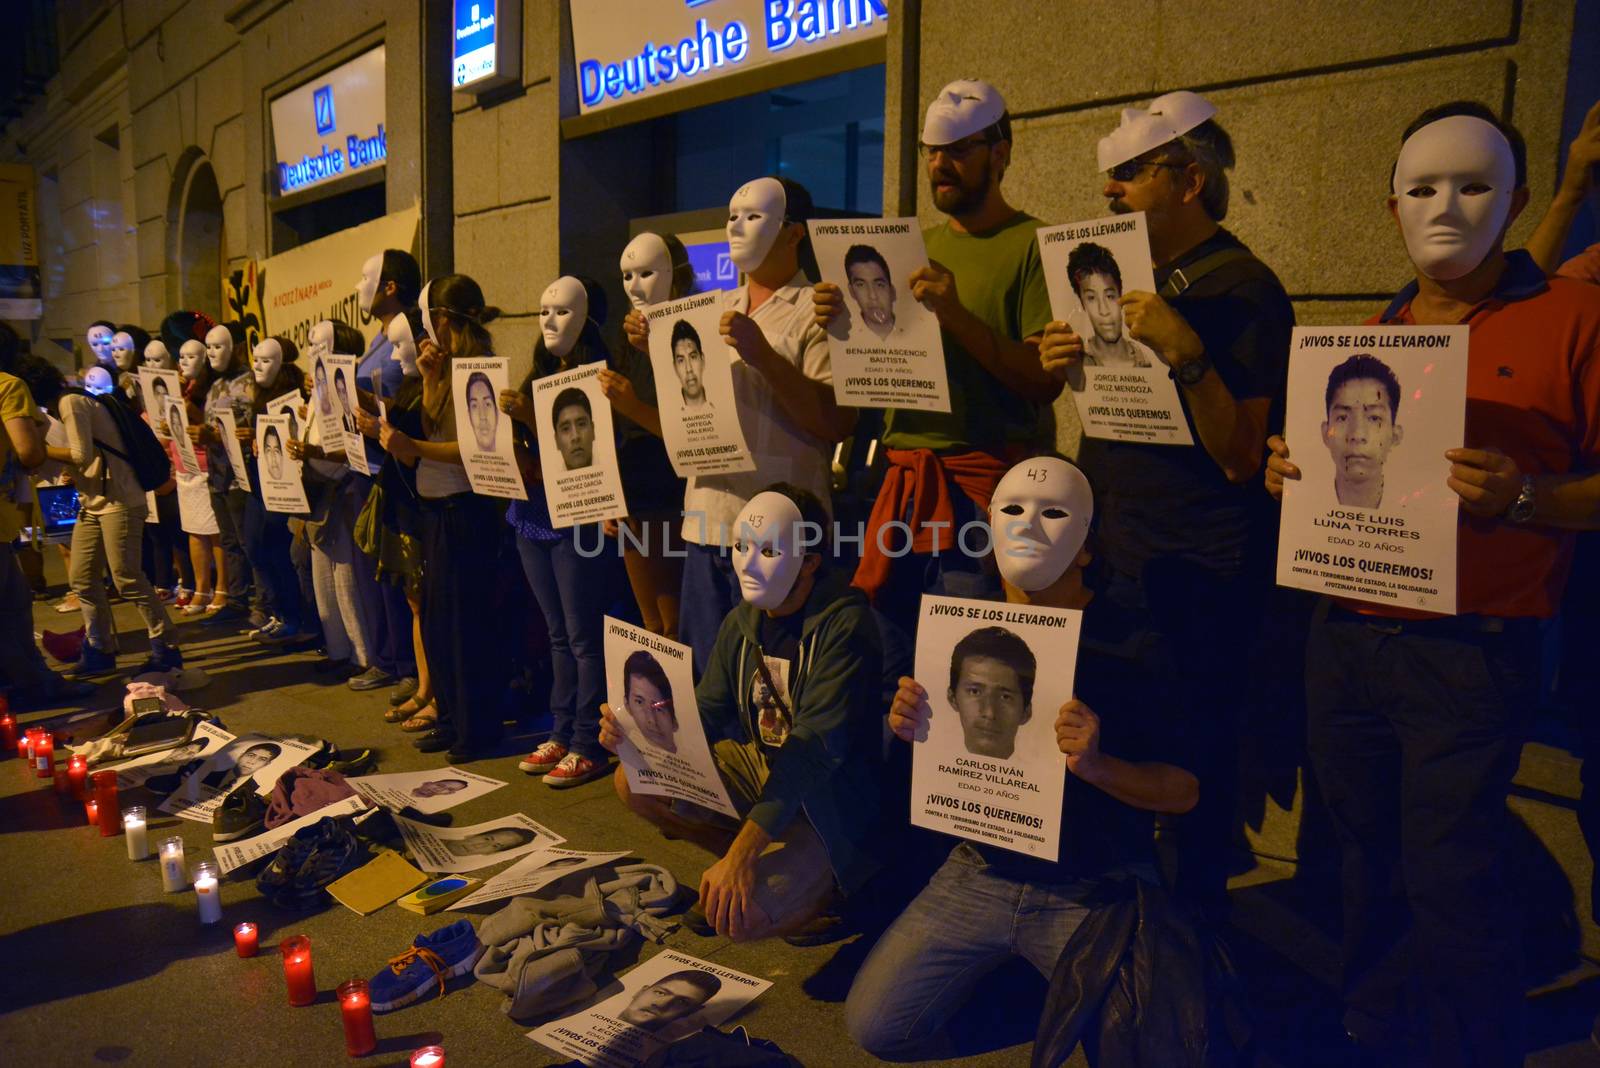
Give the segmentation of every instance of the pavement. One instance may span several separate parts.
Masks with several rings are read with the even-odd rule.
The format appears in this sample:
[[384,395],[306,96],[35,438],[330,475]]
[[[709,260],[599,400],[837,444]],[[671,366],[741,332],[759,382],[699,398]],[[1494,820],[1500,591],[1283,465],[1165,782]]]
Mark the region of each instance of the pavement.
[[[418,935],[465,915],[480,917],[499,907],[421,917],[392,905],[363,918],[337,904],[313,915],[286,915],[260,899],[249,879],[222,884],[223,923],[199,925],[192,893],[163,894],[155,861],[129,862],[122,837],[103,838],[85,824],[81,804],[64,803],[13,756],[0,759],[0,863],[7,905],[0,912],[0,956],[6,978],[0,1000],[0,1050],[27,1051],[25,1062],[0,1053],[0,1063],[170,1065],[336,1064],[346,1060],[334,988],[348,977],[370,978]],[[1252,991],[1263,1065],[1308,1068],[1340,1064],[1330,879],[1301,876],[1289,865],[1260,860],[1233,879],[1234,950]],[[314,654],[268,651],[230,628],[185,621],[178,632],[187,662],[211,675],[211,685],[183,696],[220,718],[230,732],[317,734],[345,748],[375,747],[384,772],[439,768],[447,761],[418,753],[382,718],[388,690],[358,693],[313,675]],[[774,986],[732,1022],[775,1042],[809,1066],[873,1064],[847,1037],[842,1004],[852,975],[870,947],[871,933],[831,947],[795,948],[780,942],[739,944],[678,929],[665,943],[678,951],[768,979]],[[667,840],[622,809],[607,778],[559,792],[516,770],[516,761],[541,740],[539,710],[534,709],[496,756],[471,763],[472,770],[510,785],[450,809],[458,826],[522,811],[584,851],[621,850],[671,869],[682,883],[695,887],[707,858],[686,843]],[[500,994],[467,978],[447,994],[377,1018],[378,1049],[364,1063],[403,1066],[418,1046],[442,1044],[452,1067],[567,1063],[525,1036],[536,1021],[513,1021],[502,1013]],[[979,982],[979,1004],[953,1029],[947,1057],[918,1063],[1000,1068],[1027,1064],[1045,983],[1019,962]],[[1565,1068],[1600,1064],[1600,1053],[1586,1038],[1600,997],[1600,970],[1580,957],[1530,999],[1530,1067]],[[320,994],[314,1006],[293,1009],[287,1003],[276,943],[294,933],[309,936]],[[210,856],[209,826],[156,813],[157,798],[124,794],[122,804],[145,803],[151,810],[150,838],[183,835],[189,864]],[[143,659],[147,643],[130,604],[116,604],[125,672]],[[241,960],[233,950],[231,928],[245,919],[260,925],[261,956]],[[35,627],[62,631],[78,621],[35,602]],[[109,707],[119,702],[121,682],[107,682],[84,707]],[[618,973],[659,950],[647,943],[613,962]],[[52,558],[54,594],[61,594],[59,562]]]

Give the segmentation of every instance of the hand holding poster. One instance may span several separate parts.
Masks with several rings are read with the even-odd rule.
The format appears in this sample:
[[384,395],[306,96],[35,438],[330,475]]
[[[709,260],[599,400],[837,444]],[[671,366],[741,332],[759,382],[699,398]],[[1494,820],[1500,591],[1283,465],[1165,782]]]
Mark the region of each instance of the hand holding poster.
[[611,405],[599,386],[598,376],[603,364],[590,363],[565,372],[532,381],[534,410],[545,493],[553,527],[560,528],[627,515],[616,450]]
[[596,853],[585,853],[550,846],[530,853],[461,899],[447,906],[449,910],[460,910],[482,903],[520,895],[536,893],[546,886],[575,872],[611,863],[628,855],[627,851]]
[[936,316],[911,296],[911,274],[929,265],[924,242],[916,218],[811,221],[808,225],[823,280],[838,287],[845,296],[845,311],[834,320],[829,330],[835,396],[840,404],[861,407],[888,407],[944,412],[951,410],[942,340]]
[[459,449],[465,470],[474,492],[481,495],[526,501],[527,495],[514,453],[514,435],[511,418],[499,408],[500,392],[508,388],[507,359],[502,356],[451,360],[453,399]]
[[436,770],[371,775],[348,778],[349,785],[373,803],[395,811],[409,806],[425,814],[433,814],[485,795],[503,786],[504,782],[450,766]]
[[274,738],[252,734],[238,737],[211,756],[179,785],[177,789],[163,801],[157,810],[199,822],[210,822],[224,795],[249,779],[258,793],[268,792],[284,771],[301,763],[314,752],[316,747],[304,741]]
[[639,794],[665,796],[691,802],[737,819],[739,815],[716,768],[695,700],[691,648],[608,616],[605,620],[604,649],[608,704],[625,738],[617,751],[631,790]]
[[563,838],[522,814],[514,814],[503,818],[465,827],[434,828],[396,815],[394,819],[419,867],[430,872],[469,872],[563,842]]
[[657,385],[658,407],[663,436],[674,470],[679,476],[731,474],[756,470],[739,419],[732,378],[732,349],[721,340],[721,320],[724,309],[721,292],[713,292],[655,305],[648,309],[650,358]]
[[915,677],[927,691],[930,711],[926,735],[913,743],[911,824],[1054,861],[1058,858],[1066,764],[1055,738],[1054,724],[1059,708],[1072,698],[1081,616],[1078,611],[924,595],[916,635]]
[[1280,585],[1417,610],[1455,614],[1458,496],[1447,484],[1451,466],[1444,453],[1463,444],[1469,327],[1363,326],[1295,329],[1291,352],[1284,438],[1303,477],[1284,481],[1276,579]]
[[[322,361],[326,367],[332,396],[329,404],[338,422],[339,436],[323,438],[325,442],[341,442],[350,469],[367,476],[372,473],[367,461],[364,440],[356,421],[355,414],[359,409],[356,372],[359,358],[354,356],[329,354]],[[313,382],[316,389],[322,389],[321,384]],[[319,411],[323,400],[318,396]]]
[[219,438],[228,456],[230,465],[234,474],[234,483],[248,493],[252,490],[244,458],[243,446],[237,435],[237,423],[231,410],[218,409],[212,421],[212,428]]
[[718,1026],[767,990],[772,983],[670,950],[663,950],[621,977],[622,991],[592,1006],[529,1031],[528,1037],[566,1057],[571,1057],[592,1068],[634,1068],[663,1048],[708,1026]]
[[1087,437],[1169,445],[1194,444],[1175,383],[1160,355],[1130,335],[1119,300],[1127,292],[1156,292],[1144,212],[1137,212],[1041,229],[1036,231],[1053,317],[1068,324],[1083,343],[1081,364],[1069,373],[1068,384]]
[[291,426],[292,414],[256,417],[256,439],[259,450],[258,476],[262,484],[261,489],[264,506],[267,511],[295,514],[309,513],[309,506],[305,493],[302,473],[303,463],[289,455],[285,443],[294,437]]

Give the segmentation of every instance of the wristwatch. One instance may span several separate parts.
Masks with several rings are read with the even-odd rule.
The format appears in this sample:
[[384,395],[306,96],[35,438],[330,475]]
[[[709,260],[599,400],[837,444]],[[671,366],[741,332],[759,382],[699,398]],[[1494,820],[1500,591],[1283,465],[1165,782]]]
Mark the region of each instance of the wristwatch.
[[1504,515],[1507,520],[1514,523],[1525,524],[1533,518],[1536,504],[1536,495],[1534,479],[1531,475],[1523,478],[1521,490],[1518,496],[1508,507]]
[[1201,381],[1212,366],[1210,359],[1203,354],[1195,359],[1184,363],[1169,371],[1169,375],[1181,385],[1187,387],[1193,387]]

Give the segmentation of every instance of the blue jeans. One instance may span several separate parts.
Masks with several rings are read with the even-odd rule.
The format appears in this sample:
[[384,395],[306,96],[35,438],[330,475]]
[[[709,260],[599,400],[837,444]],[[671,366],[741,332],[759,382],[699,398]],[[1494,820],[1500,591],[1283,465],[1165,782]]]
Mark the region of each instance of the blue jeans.
[[909,1056],[942,1033],[946,1024],[965,1003],[982,977],[1015,956],[1023,957],[1048,981],[1066,943],[1090,912],[1081,900],[1099,880],[1053,884],[1025,883],[991,873],[980,854],[968,844],[958,845],[925,887],[879,939],[855,977],[846,1002],[846,1022],[852,1038],[869,1053],[884,1059]]
[[[554,542],[535,542],[518,535],[516,542],[526,576],[545,621],[549,637],[553,679],[550,700],[553,728],[551,739],[583,757],[600,762],[607,755],[598,742],[599,706],[606,698],[604,651],[604,618],[618,589],[622,568],[613,543],[606,541],[604,551],[588,559],[579,555],[569,532]],[[584,545],[592,545],[592,539],[585,534]]]
[[246,554],[257,574],[267,587],[263,611],[282,620],[291,630],[299,631],[301,623],[301,603],[299,577],[291,558],[292,539],[286,515],[267,511],[260,497],[250,493],[246,501],[242,534]]
[[729,552],[718,547],[687,543],[680,599],[678,639],[693,650],[694,670],[697,678],[704,672],[724,619],[743,599]]

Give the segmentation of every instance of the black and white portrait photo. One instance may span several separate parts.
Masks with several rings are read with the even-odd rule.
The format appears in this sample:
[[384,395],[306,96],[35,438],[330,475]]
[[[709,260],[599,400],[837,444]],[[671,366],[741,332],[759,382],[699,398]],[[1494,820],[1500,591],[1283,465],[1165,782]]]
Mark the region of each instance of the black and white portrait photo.
[[1339,505],[1379,510],[1384,504],[1385,466],[1392,450],[1400,445],[1405,432],[1399,421],[1400,383],[1388,365],[1370,354],[1362,353],[1353,355],[1336,366],[1329,375],[1325,396],[1326,418],[1322,425],[1322,438],[1334,463],[1334,493]]
[[595,428],[592,405],[586,392],[581,388],[569,387],[558,393],[550,408],[556,443],[566,469],[570,471],[589,467],[594,461]]

